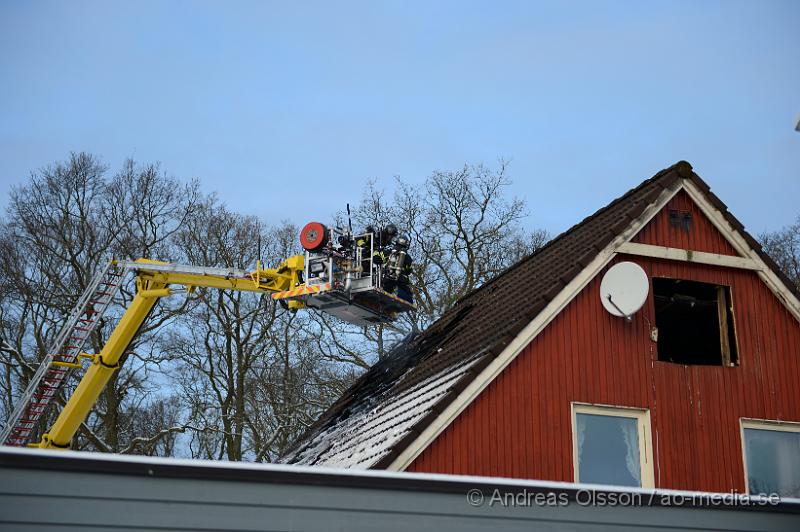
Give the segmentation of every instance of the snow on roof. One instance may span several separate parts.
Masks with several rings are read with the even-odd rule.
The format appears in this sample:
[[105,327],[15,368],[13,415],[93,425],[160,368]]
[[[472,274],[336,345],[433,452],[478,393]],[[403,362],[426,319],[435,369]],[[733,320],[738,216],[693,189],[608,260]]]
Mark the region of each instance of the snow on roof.
[[[448,367],[413,385],[401,393],[395,395],[381,394],[372,397],[369,403],[361,405],[347,417],[319,432],[303,447],[282,457],[281,462],[290,463],[361,469],[368,469],[389,452],[396,442],[403,438],[421,418],[431,412],[432,408],[481,357],[473,356],[457,365]],[[401,377],[398,386],[409,376],[410,370]]]

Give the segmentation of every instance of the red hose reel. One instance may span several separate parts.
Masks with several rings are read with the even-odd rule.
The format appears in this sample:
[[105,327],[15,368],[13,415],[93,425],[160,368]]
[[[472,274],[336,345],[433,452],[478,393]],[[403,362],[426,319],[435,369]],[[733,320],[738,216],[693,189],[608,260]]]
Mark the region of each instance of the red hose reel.
[[317,222],[310,222],[304,226],[300,234],[300,242],[303,248],[310,252],[318,251],[328,243],[329,232],[327,228],[324,224]]

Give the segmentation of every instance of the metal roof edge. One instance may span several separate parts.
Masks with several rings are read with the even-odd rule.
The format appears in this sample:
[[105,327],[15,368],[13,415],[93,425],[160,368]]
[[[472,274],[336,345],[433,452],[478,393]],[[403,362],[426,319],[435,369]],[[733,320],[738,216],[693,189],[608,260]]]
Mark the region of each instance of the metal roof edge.
[[[489,477],[328,468],[324,467],[165,458],[83,452],[57,451],[0,447],[0,469],[33,469],[95,474],[203,480],[339,486],[346,488],[388,489],[466,494],[470,490],[477,489],[487,494],[499,489],[503,493],[564,493],[572,500],[588,492],[641,495],[641,500],[649,506],[673,506],[669,501],[684,500],[701,501],[688,507],[705,508],[718,508],[800,514],[800,499],[782,499],[775,504],[767,498],[739,493],[725,493],[659,489],[648,489],[549,481]],[[730,501],[727,505],[712,504],[713,499]]]

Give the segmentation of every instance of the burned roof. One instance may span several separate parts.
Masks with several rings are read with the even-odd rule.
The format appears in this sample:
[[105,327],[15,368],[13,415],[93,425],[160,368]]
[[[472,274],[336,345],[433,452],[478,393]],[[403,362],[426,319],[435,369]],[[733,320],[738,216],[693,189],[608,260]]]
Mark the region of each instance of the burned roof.
[[374,365],[336,402],[309,429],[280,459],[285,463],[357,468],[386,468],[527,325],[614,239],[624,231],[667,189],[683,178],[692,180],[765,261],[797,295],[796,290],[743,227],[684,160],[650,178],[555,238],[542,248],[508,268],[502,273],[461,299],[438,320],[416,337],[409,337],[395,346],[389,355]]

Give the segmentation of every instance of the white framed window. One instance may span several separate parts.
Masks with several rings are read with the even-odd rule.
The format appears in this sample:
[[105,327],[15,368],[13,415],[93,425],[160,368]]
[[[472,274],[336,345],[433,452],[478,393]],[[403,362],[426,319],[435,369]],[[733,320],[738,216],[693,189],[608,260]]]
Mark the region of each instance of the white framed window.
[[649,410],[625,407],[593,405],[572,402],[573,456],[575,482],[652,488],[654,484],[652,444]]
[[746,486],[749,494],[768,494],[776,493],[782,497],[800,498],[800,423],[740,418],[744,470]]

